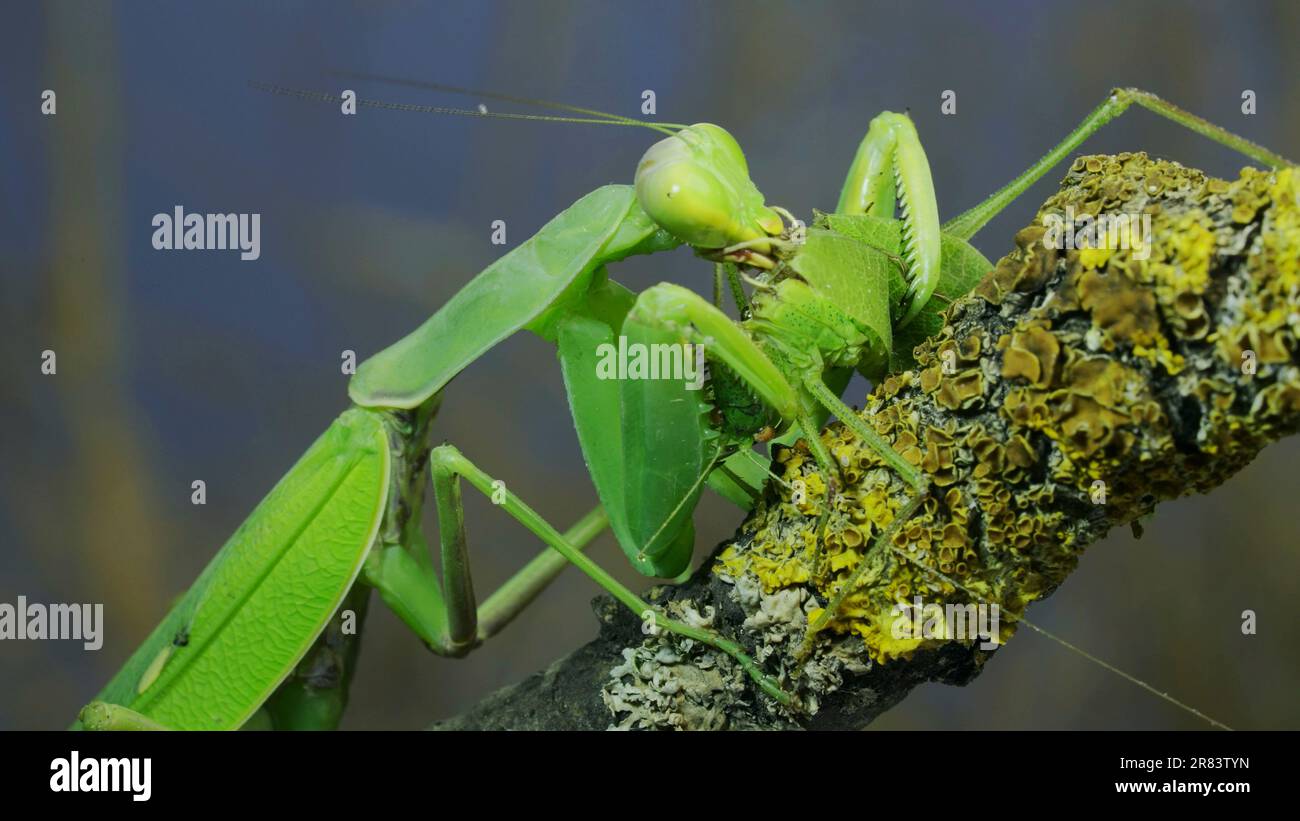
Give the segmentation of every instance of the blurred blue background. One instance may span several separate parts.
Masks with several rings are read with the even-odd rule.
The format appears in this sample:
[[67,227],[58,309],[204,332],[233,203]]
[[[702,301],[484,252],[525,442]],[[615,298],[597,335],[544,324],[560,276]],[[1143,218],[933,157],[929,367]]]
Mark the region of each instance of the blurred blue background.
[[[498,90],[638,116],[643,89],[656,92],[660,120],[720,122],[738,136],[766,198],[803,214],[831,206],[867,121],[880,110],[910,108],[927,148],[944,218],[970,206],[1035,160],[1118,84],[1145,87],[1285,154],[1300,155],[1300,8],[1296,3],[723,3],[722,2],[8,4],[0,33],[0,601],[104,602],[105,648],[86,653],[77,642],[0,642],[0,728],[63,727],[110,676],[247,513],[347,402],[339,352],[373,353],[414,327],[503,250],[489,242],[492,220],[506,220],[511,248],[582,194],[606,182],[630,182],[636,161],[656,135],[634,129],[478,120],[366,109],[346,119],[332,106],[253,91],[249,79],[333,92],[344,86],[329,70],[371,72]],[[1295,474],[1300,445],[1281,442],[1218,492],[1165,505],[1140,541],[1121,531],[1094,547],[1060,593],[1031,610],[1035,621],[1236,728],[1300,727]],[[495,349],[452,383],[433,435],[453,442],[559,525],[572,521],[593,504],[551,349],[522,335]],[[405,728],[450,715],[593,637],[592,584],[571,570],[520,621],[464,661],[432,657],[379,605],[373,607],[347,727]],[[1027,631],[1001,651],[971,687],[924,686],[873,726],[889,728],[1150,728],[1202,726],[1142,690]],[[151,217],[179,204],[194,212],[260,212],[262,258],[242,263],[236,253],[153,251]],[[1243,159],[1142,111],[1133,111],[1086,145],[1089,152],[1143,150],[1232,177]],[[467,497],[475,582],[486,593],[534,554],[537,544],[489,504]],[[614,276],[637,289],[667,278],[708,293],[710,269],[685,251],[619,266]],[[981,233],[975,244],[996,260],[1061,177],[1060,167]],[[731,533],[741,516],[711,496],[698,515],[700,553]],[[349,80],[362,98],[471,107],[479,102]],[[641,584],[606,536],[593,552],[626,581]],[[40,374],[41,350],[58,352],[58,376]],[[1258,612],[1259,635],[1241,635],[1240,613]],[[57,91],[57,115],[40,115],[41,90]],[[207,506],[190,505],[192,480],[207,482]],[[940,116],[940,94],[956,91],[957,115]],[[1258,114],[1241,115],[1242,90],[1257,92]]]

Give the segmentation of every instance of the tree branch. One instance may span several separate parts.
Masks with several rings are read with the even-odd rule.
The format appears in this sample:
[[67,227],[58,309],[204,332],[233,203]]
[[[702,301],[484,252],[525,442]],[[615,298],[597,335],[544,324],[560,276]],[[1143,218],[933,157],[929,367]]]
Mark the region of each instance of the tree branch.
[[[698,620],[740,640],[803,706],[791,713],[761,695],[731,659],[702,645],[642,633],[640,620],[605,598],[595,603],[602,630],[597,640],[436,728],[594,729],[607,727],[854,728],[864,726],[926,680],[964,685],[993,653],[941,618],[922,636],[899,635],[897,604],[947,607],[998,605],[990,636],[1007,641],[1028,604],[1055,591],[1087,548],[1114,526],[1133,523],[1163,500],[1213,489],[1250,461],[1263,446],[1297,430],[1300,420],[1300,378],[1296,343],[1300,317],[1300,174],[1246,170],[1231,183],[1139,154],[1081,157],[1035,221],[973,293],[952,305],[942,332],[918,348],[916,369],[889,377],[872,392],[862,417],[926,474],[932,489],[923,504],[886,545],[873,543],[908,499],[908,488],[838,422],[822,432],[825,445],[841,464],[843,477],[829,489],[802,445],[779,452],[772,469],[781,475],[739,530],[687,584],[652,590],[652,600],[678,618]],[[1133,217],[1138,230],[1149,217],[1150,235],[1128,250],[1062,248],[1056,229],[1098,214]],[[851,579],[851,594],[800,659],[806,626]]]

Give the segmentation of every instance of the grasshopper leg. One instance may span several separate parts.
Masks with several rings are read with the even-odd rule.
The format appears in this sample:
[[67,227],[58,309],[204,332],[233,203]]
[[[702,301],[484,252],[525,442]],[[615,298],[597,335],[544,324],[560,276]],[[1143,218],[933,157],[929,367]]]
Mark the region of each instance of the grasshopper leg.
[[[912,465],[887,441],[837,396],[834,391],[827,387],[818,373],[809,373],[804,380],[805,389],[894,469],[913,490],[915,494],[895,521],[901,525],[929,493],[929,483],[922,472]],[[836,596],[823,612],[823,617],[815,628],[810,625],[808,641],[805,642],[804,652],[810,647],[811,638],[830,619],[835,618],[852,584],[845,586],[843,593]],[[821,558],[819,553],[814,566],[820,572]],[[819,526],[817,544],[821,545],[821,522]],[[866,566],[865,561],[859,569]]]
[[[867,555],[890,550],[892,541],[896,533],[919,508],[929,494],[930,488],[928,479],[905,459],[858,414],[825,385],[818,374],[812,372],[804,379],[804,386],[809,392],[893,468],[912,489],[912,494],[890,523],[872,542]],[[846,599],[857,590],[864,572],[872,563],[864,559],[816,617],[811,620],[796,659],[803,660],[811,651],[817,634],[839,615]]]
[[981,203],[944,224],[943,232],[965,240],[970,239],[991,219],[1087,139],[1135,104],[1166,118],[1269,167],[1281,167],[1295,164],[1286,158],[1186,111],[1149,92],[1134,88],[1117,88],[1072,131],[1059,143],[1029,168]]
[[804,386],[826,409],[832,413],[870,447],[887,463],[915,490],[920,492],[924,491],[926,484],[923,474],[902,456],[898,451],[825,385],[819,374],[811,373],[804,379]]
[[833,620],[837,617],[845,602],[858,588],[865,571],[872,564],[866,557],[890,550],[892,541],[898,531],[920,507],[927,495],[927,491],[922,489],[913,494],[904,505],[896,513],[892,521],[874,538],[863,559],[851,575],[832,597],[825,607],[810,621],[803,641],[795,656],[798,661],[805,659],[811,652],[817,635]]

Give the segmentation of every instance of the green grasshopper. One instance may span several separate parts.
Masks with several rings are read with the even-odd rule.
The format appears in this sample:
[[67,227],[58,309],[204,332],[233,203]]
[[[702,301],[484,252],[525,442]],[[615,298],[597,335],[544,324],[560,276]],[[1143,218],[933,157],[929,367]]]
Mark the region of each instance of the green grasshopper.
[[[804,439],[832,489],[839,471],[817,434],[831,413],[857,433],[915,490],[910,510],[928,493],[927,480],[839,398],[854,370],[874,379],[909,364],[911,347],[938,328],[945,305],[969,290],[992,265],[967,242],[983,225],[1092,134],[1135,102],[1270,166],[1287,164],[1281,157],[1142,91],[1117,90],[1046,156],[976,207],[941,225],[929,165],[910,117],[886,111],[873,119],[848,172],[836,209],[808,228],[784,209],[765,204],[736,140],[718,125],[652,123],[561,105],[586,116],[541,119],[646,127],[668,135],[644,154],[631,185],[607,185],[582,198],[472,280],[422,326],[360,365],[348,388],[352,406],[337,419],[255,509],[171,611],[79,718],[81,727],[100,729],[234,729],[253,719],[304,657],[358,582],[374,589],[435,654],[460,657],[507,625],[567,564],[574,564],[613,597],[658,628],[708,644],[734,657],[768,696],[793,708],[792,698],[731,639],[666,617],[584,555],[583,548],[608,525],[638,572],[671,579],[688,569],[694,546],[692,514],[705,484],[748,510],[767,472],[752,449],[755,441]],[[555,344],[579,442],[601,505],[563,533],[449,443],[428,449],[428,430],[447,383],[489,349],[522,329]],[[471,581],[461,496],[463,479],[546,543],[544,552],[479,605]],[[601,379],[598,352],[617,342],[667,350],[686,345],[702,346],[711,368],[706,392],[674,379]],[[606,267],[633,255],[665,251],[684,244],[714,263],[714,301],[664,282],[636,295],[609,278]],[[419,523],[428,465],[437,513],[442,577],[436,572]],[[484,112],[359,100],[360,106],[487,116]],[[263,90],[335,103],[337,96],[262,85]],[[742,318],[734,320],[721,309],[725,279]],[[271,716],[273,726],[297,726],[291,718]]]

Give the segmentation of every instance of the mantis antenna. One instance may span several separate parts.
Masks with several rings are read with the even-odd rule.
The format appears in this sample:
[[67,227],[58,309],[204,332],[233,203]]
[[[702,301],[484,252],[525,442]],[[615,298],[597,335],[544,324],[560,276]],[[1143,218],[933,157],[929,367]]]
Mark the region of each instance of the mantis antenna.
[[676,124],[664,123],[651,123],[626,116],[549,100],[456,86],[434,82],[358,72],[333,71],[329,74],[337,77],[434,91],[451,94],[515,103],[592,116],[635,125],[662,125],[672,127],[683,127]]
[[[672,136],[676,131],[688,127],[683,124],[643,121],[632,118],[555,102],[422,82],[367,75],[343,75],[342,76],[388,83],[521,103],[592,115],[588,117],[567,117],[507,112],[490,112],[486,110],[392,102],[359,98],[355,101],[358,106],[388,110],[501,119],[642,127]],[[249,85],[254,89],[280,95],[331,103],[343,102],[343,97],[338,94],[293,88],[250,80]]]

